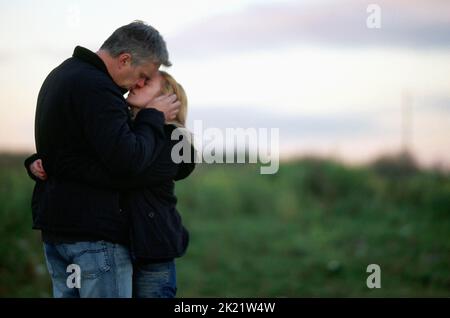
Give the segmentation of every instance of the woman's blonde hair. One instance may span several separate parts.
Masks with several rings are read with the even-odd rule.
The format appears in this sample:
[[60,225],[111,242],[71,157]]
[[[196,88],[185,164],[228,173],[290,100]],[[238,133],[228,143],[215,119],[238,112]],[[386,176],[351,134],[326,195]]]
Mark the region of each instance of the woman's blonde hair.
[[160,71],[163,78],[162,85],[161,94],[176,94],[177,98],[181,104],[179,111],[176,117],[173,121],[167,123],[173,124],[179,127],[185,127],[186,123],[187,111],[187,103],[188,103],[186,94],[182,86],[177,82],[175,80],[171,75],[164,71]]

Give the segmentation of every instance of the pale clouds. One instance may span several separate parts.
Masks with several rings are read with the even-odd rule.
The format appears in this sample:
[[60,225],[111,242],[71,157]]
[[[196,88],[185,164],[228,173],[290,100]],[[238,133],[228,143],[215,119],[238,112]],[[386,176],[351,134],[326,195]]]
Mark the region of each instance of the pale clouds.
[[394,1],[388,0],[375,1],[382,8],[382,28],[374,30],[366,28],[366,20],[369,15],[366,11],[368,5],[374,1],[363,0],[343,0],[341,1],[322,1],[315,3],[299,2],[250,6],[238,12],[228,13],[203,19],[168,38],[173,51],[180,55],[201,58],[207,55],[219,55],[233,53],[237,51],[269,50],[300,45],[310,45],[356,47],[361,46],[402,47],[418,49],[431,48],[450,49],[450,2],[445,0],[398,0]]

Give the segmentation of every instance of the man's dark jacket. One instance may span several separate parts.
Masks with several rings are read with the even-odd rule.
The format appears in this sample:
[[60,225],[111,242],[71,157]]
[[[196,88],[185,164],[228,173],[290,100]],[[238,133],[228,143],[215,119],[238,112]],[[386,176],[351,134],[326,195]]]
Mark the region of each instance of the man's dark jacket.
[[[120,189],[122,194],[123,210],[130,216],[130,245],[133,255],[137,261],[146,263],[167,261],[185,254],[189,241],[189,233],[182,223],[182,219],[176,207],[177,201],[174,189],[174,181],[182,180],[189,176],[195,168],[196,154],[186,130],[180,129],[172,140],[172,134],[176,127],[172,125],[164,125],[165,138],[164,143],[155,161],[138,177],[119,179],[115,178],[105,168],[92,158],[77,155],[66,157],[61,161],[56,163],[58,174],[66,180],[78,181],[105,188]],[[35,181],[39,180],[31,172],[29,168],[30,163],[39,158],[36,153],[25,161],[28,173]],[[174,162],[172,155],[173,149],[183,157],[181,162]],[[189,153],[183,153],[186,149]]]
[[76,47],[73,56],[54,69],[45,80],[39,93],[36,112],[35,127],[35,136],[37,155],[43,161],[43,165],[49,177],[47,181],[36,183],[32,198],[33,228],[43,230],[43,234],[65,241],[102,240],[119,243],[127,243],[129,239],[129,222],[127,214],[122,208],[121,195],[117,189],[92,185],[85,182],[66,179],[60,172],[71,168],[70,158],[81,156],[95,160],[109,173],[117,178],[145,178],[145,172],[155,159],[164,143],[164,114],[154,109],[145,109],[139,112],[131,130],[128,107],[123,95],[127,91],[115,84],[110,76],[104,63],[96,54],[82,47]]

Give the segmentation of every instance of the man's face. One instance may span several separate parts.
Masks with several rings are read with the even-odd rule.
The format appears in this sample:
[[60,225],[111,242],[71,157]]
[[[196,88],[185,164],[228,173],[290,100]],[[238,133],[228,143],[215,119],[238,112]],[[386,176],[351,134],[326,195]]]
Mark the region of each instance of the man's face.
[[145,62],[139,65],[132,65],[131,61],[131,57],[127,54],[122,54],[119,58],[114,80],[116,84],[125,89],[129,90],[135,88],[140,88],[144,87],[145,83],[151,79],[158,71],[160,65],[155,63],[149,62]]
[[156,72],[154,76],[153,76],[149,82],[148,80],[142,88],[137,86],[131,89],[128,95],[127,100],[128,104],[137,107],[142,108],[155,98],[160,95],[162,87],[162,83],[163,79],[160,72]]

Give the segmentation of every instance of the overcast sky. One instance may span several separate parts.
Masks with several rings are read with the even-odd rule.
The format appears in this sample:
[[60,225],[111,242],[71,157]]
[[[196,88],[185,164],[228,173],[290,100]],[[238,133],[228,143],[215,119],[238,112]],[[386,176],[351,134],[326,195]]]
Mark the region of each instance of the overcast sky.
[[[312,152],[335,155],[348,160],[368,159],[382,152],[398,150],[401,142],[401,106],[404,93],[411,95],[412,119],[411,148],[424,163],[431,163],[439,161],[450,162],[450,0],[409,0],[369,1],[355,0],[275,1],[237,0],[159,1],[7,1],[0,4],[0,92],[4,101],[0,107],[0,149],[34,151],[34,115],[37,93],[46,75],[71,54],[77,44],[95,51],[116,28],[139,18],[158,28],[167,41],[173,65],[169,70],[186,89],[190,105],[189,124],[195,119],[203,119],[210,127],[279,127],[283,153],[299,153]],[[381,29],[367,29],[366,20],[370,14],[366,10],[369,3],[377,3],[381,9]]]

